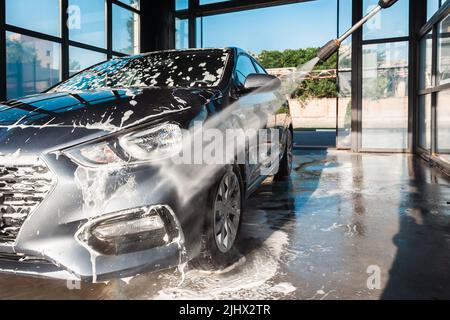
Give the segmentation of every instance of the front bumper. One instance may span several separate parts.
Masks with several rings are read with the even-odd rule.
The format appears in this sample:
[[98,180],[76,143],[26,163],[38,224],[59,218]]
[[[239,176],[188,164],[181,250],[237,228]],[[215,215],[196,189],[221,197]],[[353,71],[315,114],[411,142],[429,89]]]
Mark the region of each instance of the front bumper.
[[[200,234],[198,217],[185,206],[180,205],[173,187],[166,183],[161,183],[158,169],[145,165],[111,171],[99,171],[82,168],[63,155],[49,154],[41,157],[57,179],[53,189],[28,217],[23,224],[14,243],[0,243],[0,272],[11,274],[60,279],[90,281],[95,282],[108,280],[112,278],[124,278],[147,272],[176,266],[188,260],[183,230],[188,229],[189,234]],[[170,210],[173,216],[173,223],[180,234],[172,242],[143,250],[116,255],[99,253],[78,239],[76,234],[85,224],[93,219],[113,213],[140,207],[148,207],[154,205],[162,205]]]
[[[17,258],[5,255],[0,255],[0,272],[5,274],[43,278],[65,280],[73,280],[91,282],[99,282],[106,281],[117,278],[125,278],[135,276],[147,272],[164,269],[176,266],[182,261],[179,248],[176,244],[172,244],[164,248],[157,248],[137,253],[123,255],[115,257],[95,256],[93,258],[92,263],[84,273],[80,272],[81,268],[78,268],[77,262],[81,262],[82,260],[91,257],[81,257],[75,262],[63,266],[57,262],[53,262],[45,259],[45,255],[42,255],[40,261],[36,260],[31,262],[19,261]],[[70,269],[71,267],[79,271]]]

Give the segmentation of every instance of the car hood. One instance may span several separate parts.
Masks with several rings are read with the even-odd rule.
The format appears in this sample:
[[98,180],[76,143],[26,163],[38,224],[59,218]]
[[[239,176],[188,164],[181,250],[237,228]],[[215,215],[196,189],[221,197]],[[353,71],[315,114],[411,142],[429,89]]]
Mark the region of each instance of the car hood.
[[61,147],[65,147],[125,129],[130,127],[178,113],[189,113],[191,117],[195,117],[195,111],[221,93],[216,90],[207,90],[195,88],[149,88],[147,89],[118,89],[72,92],[52,92],[29,96],[0,104],[0,154],[15,153],[19,148],[22,152],[39,153]]

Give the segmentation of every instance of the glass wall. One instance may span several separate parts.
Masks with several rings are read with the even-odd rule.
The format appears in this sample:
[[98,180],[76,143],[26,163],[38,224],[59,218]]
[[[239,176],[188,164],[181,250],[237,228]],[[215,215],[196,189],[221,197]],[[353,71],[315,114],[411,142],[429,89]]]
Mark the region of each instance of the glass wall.
[[113,28],[112,32],[113,38],[113,51],[124,54],[130,55],[139,53],[140,49],[139,33],[140,21],[139,15],[135,12],[118,5],[113,4],[112,11],[112,22]]
[[6,22],[7,24],[42,33],[54,36],[61,36],[60,15],[60,0],[6,0]]
[[362,149],[406,149],[408,146],[408,42],[395,42],[393,43],[386,43],[363,45],[363,79],[362,94],[363,98],[362,105]]
[[450,90],[447,90],[437,93],[436,116],[436,135],[437,133],[436,142],[437,145],[436,150],[438,155],[443,159],[450,162]]
[[[202,18],[202,27],[196,38],[203,38],[203,47],[220,47],[235,46],[240,47],[252,53],[257,54],[264,50],[278,50],[320,47],[329,40],[335,38],[337,33],[337,0],[316,0],[315,1],[305,2],[244,11],[206,16]],[[320,29],[320,33],[312,35],[311,30]]]
[[[420,40],[420,56],[421,58],[419,62],[419,90],[431,88],[433,79],[432,74],[432,45],[433,43],[432,30]],[[419,97],[418,126],[418,146],[425,150],[430,150],[431,146],[431,94],[427,94]]]
[[[6,49],[6,69],[0,72],[6,72],[7,80],[6,98],[11,99],[44,91],[58,82],[83,69],[112,57],[140,53],[139,33],[140,0],[68,0],[66,8],[60,7],[64,2],[57,0],[5,0],[6,41],[4,45]],[[67,11],[68,19],[66,23],[61,23],[61,12]],[[112,30],[107,30],[108,20],[112,26]],[[108,32],[113,40],[108,44]]]
[[[450,9],[447,9],[447,15],[428,30],[423,33],[420,44],[420,60],[419,81],[420,85],[419,92],[418,127],[418,137],[419,151],[424,152],[433,159],[438,159],[450,164],[450,17],[449,13]],[[428,9],[430,9],[430,2],[428,2]],[[436,37],[431,36],[436,32]],[[434,75],[432,70],[437,70]],[[436,10],[435,4],[432,10]]]
[[443,0],[427,0],[427,20],[429,20],[436,12],[439,8]]
[[69,74],[72,75],[89,67],[99,63],[103,61],[107,60],[107,55],[103,53],[93,51],[71,46],[69,49]]
[[450,83],[450,15],[443,20],[438,26],[438,30],[437,57],[437,66],[436,85],[442,85]]
[[[445,89],[437,94],[436,103],[436,153],[444,159],[450,162],[450,90]],[[440,22],[438,26],[437,49],[437,60],[436,83],[438,85],[443,85],[450,84],[450,14]]]
[[[399,0],[396,4],[387,10],[383,10],[363,26],[363,39],[366,40],[383,39],[387,38],[404,37],[409,35],[409,0]],[[377,6],[379,0],[364,0],[363,3],[364,13],[367,13]]]
[[432,87],[432,33],[431,31],[423,37],[420,42],[420,55],[421,57],[419,65],[419,89],[424,89]]
[[[388,10],[383,10],[364,26],[363,31],[362,70],[362,96],[361,123],[360,127],[361,131],[360,147],[364,150],[374,150],[398,151],[407,150],[409,146],[408,135],[408,112],[409,108],[408,95],[409,39],[409,0],[399,0],[397,4]],[[363,0],[364,13],[368,12],[375,7],[378,1],[374,0]]]
[[176,18],[175,21],[176,34],[175,45],[176,49],[184,49],[189,47],[189,24],[188,19],[180,19]]
[[48,41],[11,32],[7,32],[6,36],[7,76],[7,96],[11,98],[32,94],[43,91],[57,83],[61,80],[60,63],[60,54],[61,48],[59,43]]
[[[78,42],[83,43],[101,48],[106,48],[106,9],[104,0],[92,0],[88,1],[82,0],[69,0],[69,10],[72,19],[69,19],[68,27],[69,29],[69,39]],[[77,18],[78,14],[80,18]]]
[[175,0],[175,10],[178,11],[185,10],[189,8],[189,0]]

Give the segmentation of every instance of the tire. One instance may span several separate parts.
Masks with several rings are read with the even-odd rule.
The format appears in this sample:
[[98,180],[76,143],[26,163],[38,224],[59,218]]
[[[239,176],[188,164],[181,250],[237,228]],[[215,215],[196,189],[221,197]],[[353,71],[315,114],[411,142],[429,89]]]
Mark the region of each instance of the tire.
[[[238,260],[241,256],[237,247],[241,222],[242,220],[244,194],[243,181],[239,168],[229,166],[212,187],[208,197],[208,209],[203,234],[201,238],[201,250],[199,256],[195,258],[191,261],[191,265],[197,269],[210,270],[220,270],[229,266]],[[227,186],[235,186],[230,195],[227,190]]]
[[284,153],[279,165],[279,170],[275,176],[275,180],[280,181],[278,180],[283,180],[290,176],[292,170],[293,148],[293,140],[292,131],[288,130],[286,139],[286,143]]

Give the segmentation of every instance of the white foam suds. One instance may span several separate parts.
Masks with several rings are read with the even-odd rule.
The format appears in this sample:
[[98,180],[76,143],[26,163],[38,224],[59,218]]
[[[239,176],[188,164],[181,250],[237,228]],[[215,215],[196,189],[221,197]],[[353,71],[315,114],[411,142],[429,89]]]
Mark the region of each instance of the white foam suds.
[[130,118],[134,113],[133,111],[129,110],[125,112],[122,118],[120,127],[123,127],[124,123],[130,119]]
[[125,278],[122,278],[120,279],[128,285],[130,284],[131,280],[132,280],[136,277],[129,277]]
[[270,291],[272,291],[276,293],[284,294],[286,295],[294,292],[298,289],[291,284],[291,283],[284,282],[276,285],[271,288]]
[[267,297],[275,293],[281,294],[293,292],[291,287],[284,284],[278,286],[273,286],[270,282],[272,278],[276,275],[279,268],[281,255],[283,248],[288,242],[288,237],[286,233],[282,231],[275,231],[262,243],[261,247],[248,254],[246,259],[242,259],[226,270],[218,272],[208,272],[196,270],[190,270],[184,274],[184,281],[179,285],[179,279],[170,279],[175,286],[160,290],[154,299],[230,299],[246,298],[246,299]]

